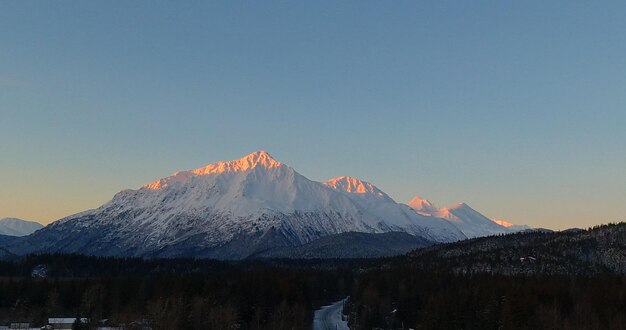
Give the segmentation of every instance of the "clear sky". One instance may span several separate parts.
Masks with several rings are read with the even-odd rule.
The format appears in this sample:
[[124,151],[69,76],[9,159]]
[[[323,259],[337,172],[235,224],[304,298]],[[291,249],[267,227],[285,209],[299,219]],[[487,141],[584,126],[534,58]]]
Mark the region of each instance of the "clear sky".
[[220,160],[231,160],[262,148],[311,179],[322,180],[345,174],[370,181],[401,203],[417,194],[443,206],[463,200],[487,216],[556,229],[626,220],[626,1],[567,1],[202,1],[1,1],[0,11],[0,217],[18,217],[47,223],[78,211],[100,206],[121,189],[135,188],[178,170],[194,168]]

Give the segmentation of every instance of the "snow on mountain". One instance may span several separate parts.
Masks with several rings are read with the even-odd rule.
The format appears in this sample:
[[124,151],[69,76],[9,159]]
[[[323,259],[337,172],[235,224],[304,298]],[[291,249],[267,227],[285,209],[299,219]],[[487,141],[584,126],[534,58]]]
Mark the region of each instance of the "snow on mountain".
[[494,222],[480,213],[476,211],[468,205],[464,203],[460,203],[451,207],[441,209],[433,215],[438,217],[443,218],[449,221],[459,228],[465,235],[471,238],[505,233],[507,232],[506,228]]
[[[507,222],[499,223],[485,216],[473,209],[468,205],[464,203],[460,203],[451,207],[443,208],[438,208],[428,201],[419,197],[416,197],[407,204],[421,214],[428,215],[443,219],[457,227],[460,230],[469,238],[507,233],[518,231],[523,227],[526,228],[526,226],[516,226]],[[507,223],[508,226],[502,225]]]
[[346,199],[332,199],[329,195],[330,191],[318,183],[304,177],[291,168],[275,160],[266,152],[260,150],[241,159],[229,162],[220,162],[201,168],[189,171],[178,172],[169,177],[155,181],[137,190],[127,190],[117,194],[110,204],[119,205],[136,205],[147,207],[163,201],[168,202],[160,210],[159,217],[165,214],[175,214],[182,210],[208,210],[229,215],[234,218],[269,212],[291,213],[295,211],[309,212],[327,209],[343,209],[352,207]]
[[325,185],[339,191],[352,194],[363,196],[368,196],[368,198],[379,199],[391,200],[389,196],[376,187],[370,183],[351,177],[343,176],[339,176],[341,177],[334,178],[324,182]]
[[509,222],[504,220],[492,219],[490,219],[494,222],[504,227],[508,228],[514,226],[513,224]]
[[530,226],[526,225],[517,225],[512,223],[505,220],[491,219],[494,222],[506,228],[510,232],[517,232],[532,229]]
[[362,211],[367,218],[373,218],[380,222],[388,224],[395,231],[404,231],[439,242],[465,238],[463,234],[453,226],[432,217],[432,216],[419,214],[406,205],[397,203],[386,194],[370,183],[365,181],[350,177],[343,176],[326,181],[324,184],[342,193],[351,199],[361,207]]
[[416,196],[410,201],[409,201],[408,205],[418,212],[423,214],[430,215],[438,211],[438,208],[434,206],[431,202],[418,196]]
[[20,254],[44,251],[51,252],[71,252],[98,255],[164,257],[185,256],[236,259],[277,247],[301,245],[325,236],[348,232],[380,233],[394,231],[402,231],[431,241],[446,242],[466,238],[463,234],[453,226],[432,217],[418,214],[405,205],[396,203],[384,193],[369,183],[346,177],[334,179],[324,184],[307,179],[292,168],[273,159],[267,152],[259,151],[233,161],[215,163],[194,170],[178,172],[170,176],[150,183],[136,190],[124,190],[115,195],[111,201],[96,209],[83,212],[60,220],[8,248]]
[[15,236],[25,236],[30,234],[44,227],[44,226],[37,222],[24,220],[15,218],[4,218],[0,220],[0,235]]

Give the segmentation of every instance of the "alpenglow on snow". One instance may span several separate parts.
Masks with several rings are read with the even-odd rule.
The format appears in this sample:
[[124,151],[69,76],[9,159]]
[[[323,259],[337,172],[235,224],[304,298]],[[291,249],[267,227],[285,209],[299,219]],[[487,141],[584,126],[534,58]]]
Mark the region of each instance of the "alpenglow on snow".
[[125,190],[116,194],[112,200],[98,208],[73,215],[57,221],[29,236],[4,246],[15,254],[47,252],[59,252],[106,256],[189,257],[231,259],[240,259],[276,249],[303,245],[323,237],[350,232],[370,233],[403,232],[431,242],[448,242],[468,238],[455,224],[433,215],[416,211],[407,205],[398,203],[370,183],[349,177],[340,177],[321,183],[307,179],[292,168],[274,159],[266,151],[258,151],[237,160],[214,163],[194,170],[177,172],[170,176],[145,185],[137,190]]

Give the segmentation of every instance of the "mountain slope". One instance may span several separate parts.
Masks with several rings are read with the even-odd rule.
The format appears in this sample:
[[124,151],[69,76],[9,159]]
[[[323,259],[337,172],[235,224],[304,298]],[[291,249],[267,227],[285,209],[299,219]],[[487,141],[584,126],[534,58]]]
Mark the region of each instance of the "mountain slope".
[[14,260],[18,258],[18,256],[3,248],[0,248],[0,261],[7,261]]
[[471,273],[482,272],[506,274],[589,274],[605,272],[626,274],[626,223],[599,226],[588,230],[568,230],[560,232],[526,232],[497,236],[477,238],[453,243],[436,245],[409,253],[409,260],[404,259],[397,261],[403,264],[419,264],[428,269],[445,269],[461,273]]
[[435,213],[439,211],[439,209],[428,200],[422,198],[418,196],[416,196],[408,202],[410,203],[406,204],[408,205],[419,213],[422,214],[429,215]]
[[348,232],[324,237],[303,245],[292,247],[287,247],[265,251],[252,256],[254,258],[288,258],[292,259],[333,258],[374,258],[398,255],[404,254],[421,247],[425,247],[434,244],[426,240],[403,232],[371,233],[366,233]]
[[307,179],[292,168],[273,159],[267,152],[259,151],[235,161],[214,163],[194,170],[178,172],[134,190],[125,190],[115,195],[112,200],[97,209],[87,211],[62,219],[23,239],[5,246],[11,251],[18,254],[45,252],[63,252],[110,256],[185,257],[238,259],[273,248],[302,245],[326,236],[348,232],[381,233],[393,231],[401,231],[430,241],[447,242],[466,238],[455,227],[428,216],[419,215],[405,205],[397,204],[385,194],[372,187],[366,195],[357,194],[362,188],[350,193],[351,188],[337,189],[341,183],[334,187]]
[[36,231],[44,227],[44,226],[37,222],[24,220],[15,218],[4,218],[0,220],[0,235],[17,236],[25,236],[31,234]]
[[326,181],[324,184],[338,191],[349,198],[371,217],[377,219],[395,224],[399,228],[413,228],[409,232],[436,242],[442,242],[449,241],[447,237],[454,237],[461,239],[466,237],[463,233],[454,226],[433,217],[433,216],[420,214],[406,205],[397,203],[386,194],[372,184],[352,177],[343,176]]
[[[472,208],[468,205],[464,203],[460,203],[451,207],[443,208],[438,208],[428,201],[419,197],[416,197],[407,204],[420,214],[440,218],[452,224],[462,232],[466,237],[471,238],[515,232],[530,228],[526,226],[516,226],[509,223],[495,220],[486,217]],[[503,224],[509,224],[505,227]]]
[[438,212],[433,213],[433,215],[447,220],[454,224],[458,228],[469,238],[507,233],[506,227],[500,225],[476,211],[468,205],[464,203],[460,203],[454,206],[440,209]]

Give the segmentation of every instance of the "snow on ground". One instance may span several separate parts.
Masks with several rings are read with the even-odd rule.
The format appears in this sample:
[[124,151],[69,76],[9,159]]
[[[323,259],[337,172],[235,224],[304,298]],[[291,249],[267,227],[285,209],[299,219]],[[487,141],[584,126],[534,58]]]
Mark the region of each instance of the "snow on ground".
[[345,298],[330,305],[321,307],[321,308],[315,311],[313,325],[313,330],[349,330],[347,322],[342,319],[342,314],[344,302],[348,299]]

